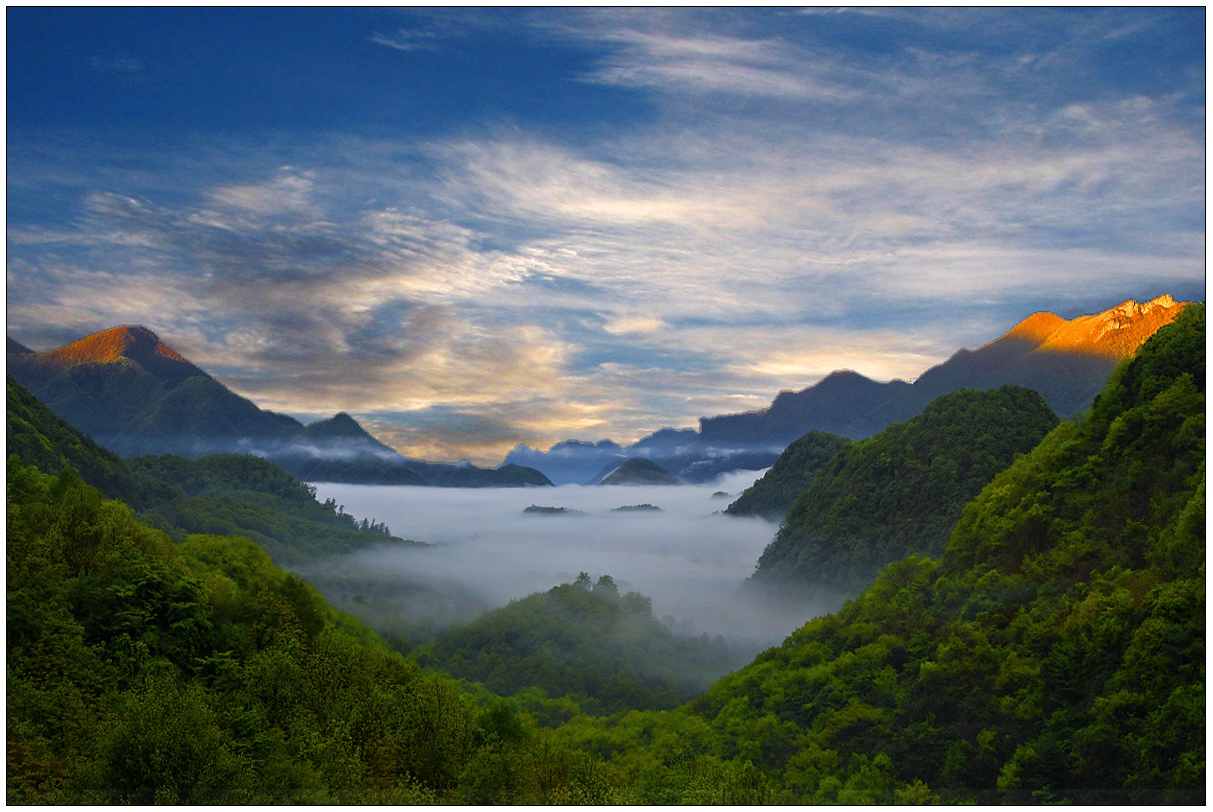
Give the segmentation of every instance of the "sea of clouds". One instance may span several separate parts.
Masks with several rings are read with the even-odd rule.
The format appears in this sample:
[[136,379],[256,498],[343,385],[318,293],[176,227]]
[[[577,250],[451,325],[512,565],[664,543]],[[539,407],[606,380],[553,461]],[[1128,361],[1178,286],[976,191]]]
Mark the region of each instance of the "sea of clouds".
[[[657,486],[562,486],[555,488],[475,489],[316,483],[318,500],[333,499],[348,513],[386,523],[394,534],[429,546],[382,545],[329,560],[310,568],[324,592],[324,578],[366,583],[382,605],[385,595],[414,623],[447,625],[470,620],[479,612],[575,579],[582,570],[594,577],[610,574],[622,592],[636,591],[651,598],[654,613],[682,633],[720,635],[733,644],[762,647],[775,644],[812,617],[837,607],[773,601],[741,589],[778,526],[762,519],[731,517],[721,511],[764,471],[729,473],[709,485]],[[569,515],[523,513],[531,505],[569,508]],[[613,509],[640,504],[658,505],[660,512],[626,512]]]

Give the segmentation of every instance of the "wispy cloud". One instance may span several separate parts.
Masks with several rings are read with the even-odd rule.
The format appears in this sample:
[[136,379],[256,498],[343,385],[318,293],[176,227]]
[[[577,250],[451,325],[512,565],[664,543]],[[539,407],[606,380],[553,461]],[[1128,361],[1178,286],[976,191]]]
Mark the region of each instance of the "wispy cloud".
[[439,38],[436,32],[401,28],[390,34],[375,33],[370,38],[371,42],[401,51],[434,51],[440,49]]
[[[146,322],[189,357],[265,407],[314,417],[344,409],[367,418],[381,438],[421,457],[497,462],[518,441],[544,447],[565,438],[633,440],[664,425],[691,426],[697,417],[761,405],[781,388],[806,386],[834,369],[851,368],[878,379],[913,377],[959,348],[985,342],[1030,312],[1063,302],[1092,309],[1121,302],[1127,288],[1204,284],[1204,132],[1184,92],[1082,91],[1058,81],[1111,26],[1077,30],[1085,15],[1059,18],[1081,42],[1053,33],[1022,35],[1012,47],[990,48],[972,13],[897,14],[914,45],[868,54],[810,28],[755,26],[741,13],[596,11],[535,15],[524,36],[589,50],[566,80],[645,95],[656,112],[637,121],[578,132],[493,117],[423,137],[339,132],[275,139],[208,136],[145,150],[69,140],[10,146],[10,196],[54,216],[9,221],[8,318],[13,336],[40,349],[119,323]],[[439,26],[371,35],[376,43],[404,51],[437,46]]]

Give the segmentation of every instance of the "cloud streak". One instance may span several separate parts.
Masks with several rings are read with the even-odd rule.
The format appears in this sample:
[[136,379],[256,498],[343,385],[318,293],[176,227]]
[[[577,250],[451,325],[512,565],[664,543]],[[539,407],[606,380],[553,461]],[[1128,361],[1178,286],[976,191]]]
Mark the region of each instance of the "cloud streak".
[[[168,145],[149,137],[147,150],[66,132],[42,139],[10,134],[9,332],[41,350],[118,323],[146,322],[178,350],[260,405],[308,418],[346,410],[374,427],[377,436],[413,455],[494,464],[518,442],[544,448],[569,437],[629,442],[662,426],[692,427],[697,417],[763,405],[779,389],[804,387],[836,368],[852,368],[878,379],[913,377],[958,349],[990,340],[1036,309],[1097,311],[1129,298],[1204,290],[1204,133],[1186,70],[1110,80],[1091,91],[1065,77],[1113,75],[1103,49],[1159,47],[1167,15],[1047,14],[1058,30],[1043,33],[1020,16],[991,11],[1010,33],[1000,41],[988,34],[990,18],[975,12],[794,14],[672,10],[651,14],[578,9],[498,19],[491,34],[513,25],[520,43],[578,52],[559,82],[646,101],[645,116],[566,129],[535,121],[477,115],[445,128],[388,133],[365,126],[281,137],[191,133]],[[437,21],[428,27],[377,27],[363,41],[427,58],[458,60],[478,43],[475,26],[456,32]],[[905,43],[881,40],[895,23]]]

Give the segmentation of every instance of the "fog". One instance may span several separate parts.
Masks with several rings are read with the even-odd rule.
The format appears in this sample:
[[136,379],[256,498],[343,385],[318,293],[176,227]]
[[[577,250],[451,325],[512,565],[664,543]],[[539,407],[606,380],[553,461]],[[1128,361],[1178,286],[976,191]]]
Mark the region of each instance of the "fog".
[[[622,592],[637,591],[651,598],[654,614],[682,633],[722,635],[731,643],[751,648],[774,645],[813,616],[838,607],[770,602],[740,588],[778,527],[763,519],[731,517],[718,513],[765,471],[732,472],[708,485],[658,486],[562,486],[554,488],[473,489],[316,483],[318,500],[334,499],[349,514],[387,523],[394,535],[430,546],[383,545],[325,561],[302,571],[336,604],[378,626],[394,611],[421,626],[447,626],[472,619],[479,612],[575,579],[582,570],[594,577],[609,573]],[[570,509],[567,515],[523,513],[530,505]],[[653,504],[662,511],[617,511],[618,507]]]

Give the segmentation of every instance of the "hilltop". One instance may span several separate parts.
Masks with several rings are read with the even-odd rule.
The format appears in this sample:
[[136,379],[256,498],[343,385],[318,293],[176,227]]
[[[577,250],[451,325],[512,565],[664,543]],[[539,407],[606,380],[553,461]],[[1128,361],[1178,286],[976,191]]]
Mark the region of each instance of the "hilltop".
[[1060,422],[1057,416],[1037,393],[1013,385],[990,391],[962,390],[937,397],[920,415],[889,427],[873,437],[845,446],[818,468],[809,485],[797,496],[772,543],[764,550],[752,579],[758,583],[803,590],[826,588],[844,594],[856,594],[869,584],[885,565],[914,553],[938,557],[964,507],[998,473],[1035,446]]
[[682,482],[675,476],[654,462],[643,457],[634,457],[617,466],[599,481],[599,485],[607,486],[616,485],[678,485]]

